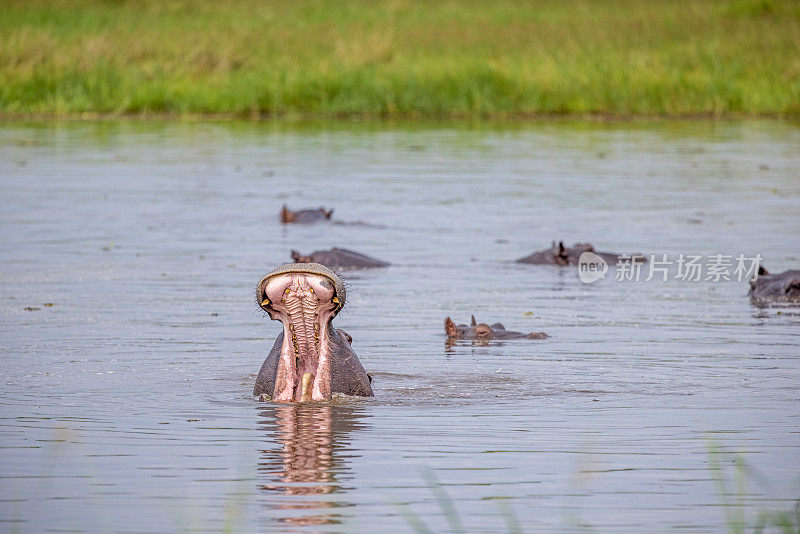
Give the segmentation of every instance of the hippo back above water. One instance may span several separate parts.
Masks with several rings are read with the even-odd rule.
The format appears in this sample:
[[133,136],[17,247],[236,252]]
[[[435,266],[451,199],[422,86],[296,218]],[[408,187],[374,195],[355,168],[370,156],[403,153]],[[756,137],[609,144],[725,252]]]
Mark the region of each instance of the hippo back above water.
[[782,273],[775,274],[771,274],[763,267],[759,267],[759,271],[758,276],[754,277],[750,282],[750,288],[749,295],[752,299],[759,300],[769,300],[795,302],[800,302],[800,270],[788,270]]
[[599,256],[609,264],[616,264],[624,258],[630,258],[629,261],[638,262],[646,262],[646,258],[642,254],[622,255],[613,253],[596,251],[593,245],[586,243],[578,243],[574,244],[570,247],[566,247],[562,240],[557,243],[553,240],[551,248],[532,253],[528,256],[516,260],[516,263],[522,263],[542,265],[558,265],[562,266],[573,265],[578,265],[581,254],[585,252],[590,252]]
[[297,251],[291,250],[291,258],[297,263],[318,263],[335,270],[350,269],[360,269],[377,268],[389,266],[389,263],[365,255],[351,250],[333,247],[330,251],[315,251],[307,256],[301,254]]

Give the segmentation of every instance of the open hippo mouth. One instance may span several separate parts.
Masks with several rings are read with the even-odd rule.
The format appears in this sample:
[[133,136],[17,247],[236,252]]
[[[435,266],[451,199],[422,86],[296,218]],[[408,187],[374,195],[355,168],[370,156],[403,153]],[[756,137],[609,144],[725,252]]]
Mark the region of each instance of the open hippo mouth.
[[272,319],[282,321],[284,333],[275,381],[273,400],[280,402],[303,401],[323,401],[331,398],[331,357],[329,324],[344,305],[346,293],[342,280],[331,270],[321,264],[310,263],[306,264],[288,264],[272,271],[261,280],[257,287],[257,297],[260,307],[266,311]]

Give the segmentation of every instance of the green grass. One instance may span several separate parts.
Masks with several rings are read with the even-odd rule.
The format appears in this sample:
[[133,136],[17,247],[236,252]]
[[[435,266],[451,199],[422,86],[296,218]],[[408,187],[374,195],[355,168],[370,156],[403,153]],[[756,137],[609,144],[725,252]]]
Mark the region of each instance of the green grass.
[[544,115],[682,116],[800,116],[800,2],[793,0],[651,0],[436,1],[430,0],[323,1],[311,0],[273,1],[111,0],[4,0],[0,15],[0,117],[69,117],[87,115],[195,115],[436,118],[508,118]]

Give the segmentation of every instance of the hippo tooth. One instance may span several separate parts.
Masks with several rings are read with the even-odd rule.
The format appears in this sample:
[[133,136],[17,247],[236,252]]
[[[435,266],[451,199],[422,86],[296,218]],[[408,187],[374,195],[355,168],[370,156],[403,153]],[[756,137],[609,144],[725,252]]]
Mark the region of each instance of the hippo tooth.
[[301,390],[301,395],[300,402],[306,402],[312,400],[312,387],[315,376],[312,372],[307,372],[302,375]]

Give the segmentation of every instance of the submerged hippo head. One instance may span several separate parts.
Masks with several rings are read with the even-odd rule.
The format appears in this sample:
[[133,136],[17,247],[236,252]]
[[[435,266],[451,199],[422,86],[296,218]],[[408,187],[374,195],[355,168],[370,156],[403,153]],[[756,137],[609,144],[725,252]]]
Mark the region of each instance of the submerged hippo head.
[[333,328],[331,322],[345,304],[346,296],[345,286],[339,276],[325,266],[314,263],[284,265],[272,271],[259,282],[256,291],[258,304],[273,319],[283,322],[283,332],[277,339],[258,376],[254,393],[270,395],[274,401],[282,402],[299,401],[322,401],[330,399],[333,391],[354,395],[371,396],[372,392],[367,375],[350,346],[352,338]]
[[494,323],[492,326],[485,323],[477,323],[474,314],[471,318],[471,325],[456,325],[448,315],[445,320],[445,330],[449,341],[459,339],[485,341],[496,339],[517,339],[521,338],[536,339],[543,339],[549,336],[543,332],[526,334],[518,332],[506,330],[504,326],[500,323]]
[[800,270],[789,270],[782,273],[775,274],[771,274],[761,265],[757,276],[750,280],[750,287],[749,296],[754,299],[759,300],[765,300],[788,301],[793,302],[800,301]]
[[289,210],[286,204],[284,204],[280,213],[280,219],[283,224],[296,223],[311,223],[319,221],[329,220],[333,212],[333,209],[327,210],[321,207],[316,209],[304,209],[295,211]]
[[389,263],[368,256],[351,250],[335,247],[327,251],[315,251],[308,255],[304,255],[295,250],[291,250],[291,257],[297,263],[319,263],[333,269],[364,269],[386,267]]
[[563,241],[553,241],[550,248],[535,252],[525,257],[516,260],[517,263],[524,263],[541,265],[546,264],[563,266],[574,265],[578,265],[581,255],[586,252],[590,252],[600,257],[609,264],[615,264],[621,261],[642,262],[646,262],[645,256],[641,254],[633,254],[629,256],[614,253],[597,251],[593,245],[588,243],[576,243],[569,247],[565,246]]

